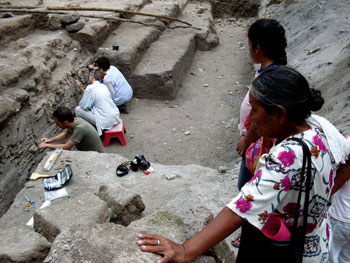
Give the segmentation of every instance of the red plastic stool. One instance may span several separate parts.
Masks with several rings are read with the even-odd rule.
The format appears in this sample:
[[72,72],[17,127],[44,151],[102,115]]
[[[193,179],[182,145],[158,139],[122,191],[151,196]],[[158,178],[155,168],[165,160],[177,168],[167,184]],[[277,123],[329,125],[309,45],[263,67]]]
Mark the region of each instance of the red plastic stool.
[[127,144],[126,141],[124,133],[126,133],[126,131],[123,120],[121,120],[120,123],[115,126],[110,130],[106,130],[104,133],[104,147],[108,147],[110,140],[110,138],[114,137],[118,137],[119,140],[122,146],[124,146]]

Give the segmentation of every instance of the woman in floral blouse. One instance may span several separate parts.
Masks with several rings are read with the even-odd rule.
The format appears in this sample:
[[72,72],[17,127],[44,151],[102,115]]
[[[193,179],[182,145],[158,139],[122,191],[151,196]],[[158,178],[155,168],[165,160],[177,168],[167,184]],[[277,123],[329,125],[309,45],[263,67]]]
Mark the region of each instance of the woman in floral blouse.
[[[261,230],[271,214],[279,216],[288,227],[293,224],[303,158],[303,151],[300,143],[286,139],[293,137],[302,139],[310,149],[312,164],[312,174],[306,238],[304,246],[304,253],[303,262],[328,262],[328,242],[330,233],[326,218],[327,206],[330,200],[337,165],[330,150],[327,139],[322,130],[307,123],[306,119],[310,116],[311,112],[319,110],[324,102],[318,91],[309,88],[307,81],[300,73],[286,66],[276,66],[267,70],[254,80],[250,95],[250,102],[252,106],[250,117],[258,135],[277,139],[274,147],[266,154],[261,157],[255,171],[254,176],[247,184],[243,186],[240,193],[198,234],[180,245],[161,236],[142,234],[138,243],[143,251],[152,252],[164,255],[158,262],[189,262],[222,240],[244,223]],[[243,233],[240,247],[237,258],[237,262],[288,262],[289,254],[281,258],[264,253],[254,238]],[[302,223],[302,213],[299,212],[299,223]],[[301,208],[305,204],[302,197]]]

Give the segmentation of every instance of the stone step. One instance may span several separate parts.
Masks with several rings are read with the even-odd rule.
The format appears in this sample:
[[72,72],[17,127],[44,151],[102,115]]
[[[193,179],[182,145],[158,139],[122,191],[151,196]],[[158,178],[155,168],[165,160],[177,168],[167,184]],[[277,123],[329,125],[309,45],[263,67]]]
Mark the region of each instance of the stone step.
[[[218,44],[218,40],[213,25],[211,14],[211,5],[205,2],[201,3],[188,3],[179,19],[190,22],[196,28],[188,28],[166,29],[156,42],[153,42],[135,69],[129,81],[134,91],[134,96],[141,98],[172,100],[176,98],[176,95],[183,79],[184,75],[191,65],[194,54],[197,46],[202,50],[208,50]],[[177,22],[171,26],[184,26]]]
[[196,46],[195,39],[193,32],[181,29],[182,30],[166,30],[159,39],[159,40],[152,44],[145,54],[133,73],[129,81],[133,88],[135,97],[154,99],[166,99],[170,100],[175,99],[177,91],[182,81],[183,76],[191,64],[195,51]]
[[[33,22],[31,19],[31,15],[25,15],[23,16],[18,16],[10,18],[4,19],[0,19],[0,43],[1,45],[0,50],[7,46],[7,44],[11,41],[17,40],[18,39],[26,35],[32,31],[34,27]],[[16,34],[9,34],[9,32],[16,32]]]
[[[108,20],[104,20],[92,18],[85,18],[81,17],[79,22],[84,22],[85,24],[84,28],[78,32],[71,34],[72,38],[80,42],[82,46],[87,48],[94,53],[97,49],[112,32],[119,26],[120,22],[116,21]],[[119,1],[113,4],[110,8],[116,9],[133,11],[137,11],[141,8],[146,4],[147,0],[137,0],[132,2],[128,1]],[[121,18],[121,14],[112,12],[100,12],[97,14],[101,16]],[[96,7],[96,2],[90,2],[92,3],[87,2],[83,7]],[[91,15],[96,15],[96,12],[92,11],[85,11],[83,12],[79,12],[80,14]],[[131,17],[128,14],[126,17],[127,18]]]
[[[117,66],[120,71],[128,78],[139,62],[144,54],[151,44],[153,42],[158,39],[164,29],[160,27],[153,27],[135,23],[136,24],[124,22],[104,41],[94,57],[107,56],[113,65]],[[144,6],[140,11],[144,13],[162,15],[164,16],[177,17],[183,8],[187,4],[187,0],[171,1],[167,2],[161,1],[154,1]],[[132,20],[142,23],[160,25],[160,26],[164,25],[161,21],[156,18],[148,16],[139,16],[135,15]],[[112,50],[112,44],[119,44],[119,50],[117,51]]]

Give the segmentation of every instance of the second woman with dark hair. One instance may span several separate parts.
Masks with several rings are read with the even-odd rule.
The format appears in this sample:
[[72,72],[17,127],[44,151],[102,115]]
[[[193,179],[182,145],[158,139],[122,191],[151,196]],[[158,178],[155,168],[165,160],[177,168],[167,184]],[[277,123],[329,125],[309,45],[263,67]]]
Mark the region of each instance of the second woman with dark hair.
[[[287,58],[285,49],[287,45],[284,28],[280,25],[278,21],[271,19],[259,19],[252,24],[248,31],[249,52],[252,60],[255,64],[260,64],[260,69],[255,73],[255,78],[265,70],[276,65],[287,65]],[[254,129],[251,129],[251,122],[249,115],[251,108],[249,101],[249,90],[242,102],[240,112],[240,122],[238,126],[240,134],[240,138],[236,145],[236,149],[238,153],[242,158],[240,170],[238,177],[238,189],[240,190],[244,184],[251,179],[257,162],[260,156],[268,151],[273,141],[271,138],[260,138],[256,133]],[[239,247],[240,239],[240,235],[232,239],[231,244],[236,247]]]
[[[285,35],[285,31],[278,21],[271,19],[259,19],[251,25],[248,31],[249,52],[251,58],[255,64],[260,64],[261,66],[260,70],[256,73],[256,77],[265,70],[276,65],[286,65],[287,59],[285,49],[287,45]],[[250,144],[258,139],[259,137],[251,127],[251,121],[249,118],[251,107],[249,100],[249,90],[241,104],[240,117],[240,122],[238,127],[240,132],[240,139],[237,144],[237,153],[242,156],[242,162],[238,180],[238,189],[240,190],[243,185],[252,177],[252,173],[245,166],[245,153]]]

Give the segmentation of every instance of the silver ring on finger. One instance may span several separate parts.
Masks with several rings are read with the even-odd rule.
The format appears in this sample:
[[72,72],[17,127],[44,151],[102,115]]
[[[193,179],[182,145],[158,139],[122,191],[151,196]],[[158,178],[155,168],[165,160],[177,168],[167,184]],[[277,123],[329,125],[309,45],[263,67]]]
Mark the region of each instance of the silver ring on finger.
[[160,240],[157,240],[157,246],[161,245],[160,244]]

